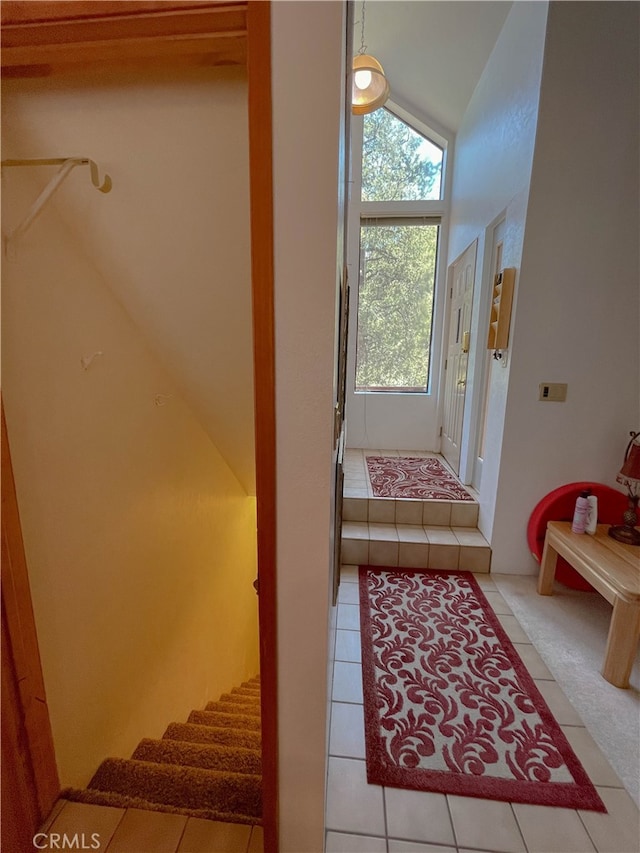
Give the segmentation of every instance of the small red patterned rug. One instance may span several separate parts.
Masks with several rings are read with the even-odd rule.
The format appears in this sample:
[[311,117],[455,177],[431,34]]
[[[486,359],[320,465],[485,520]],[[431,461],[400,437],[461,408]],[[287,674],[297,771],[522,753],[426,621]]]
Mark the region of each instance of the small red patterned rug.
[[410,572],[362,566],[359,571],[367,776],[369,783],[416,790],[455,794],[522,803],[607,811],[596,791],[471,573],[465,572]]
[[472,501],[473,498],[436,458],[367,456],[366,461],[374,496],[378,497],[455,500]]

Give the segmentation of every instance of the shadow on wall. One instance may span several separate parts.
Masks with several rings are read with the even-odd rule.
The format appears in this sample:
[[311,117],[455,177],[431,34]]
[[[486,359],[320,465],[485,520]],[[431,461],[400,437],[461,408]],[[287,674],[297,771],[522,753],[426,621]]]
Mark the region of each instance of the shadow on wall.
[[[48,207],[5,260],[3,272],[3,389],[35,614],[61,784],[82,787],[105,755],[127,756],[142,735],[160,736],[168,719],[178,719],[258,671],[257,601],[252,584],[256,574],[255,499],[247,496],[170,374],[158,360],[107,280],[87,256],[87,245],[67,227],[53,205]],[[10,227],[38,193],[33,176],[3,175],[3,219]],[[101,205],[111,197],[98,195],[87,183],[86,192],[96,195],[82,204]]]

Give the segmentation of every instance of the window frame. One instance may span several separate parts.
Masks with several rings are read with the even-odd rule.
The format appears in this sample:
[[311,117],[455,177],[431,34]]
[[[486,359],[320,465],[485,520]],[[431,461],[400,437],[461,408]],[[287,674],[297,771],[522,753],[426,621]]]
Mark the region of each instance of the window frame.
[[[414,215],[390,216],[360,216],[360,267],[358,279],[358,301],[355,361],[354,386],[354,393],[359,394],[377,393],[382,394],[400,394],[421,395],[428,394],[431,380],[432,364],[433,334],[438,265],[441,242],[440,241],[442,225],[440,216],[418,216]],[[432,287],[432,305],[431,322],[429,332],[429,346],[427,356],[427,362],[426,385],[418,387],[400,386],[359,386],[357,381],[358,371],[358,346],[360,326],[360,313],[359,306],[360,286],[363,280],[362,239],[362,229],[366,227],[383,227],[390,224],[418,227],[424,226],[437,228],[436,249]]]
[[441,323],[441,294],[444,287],[443,272],[447,248],[446,229],[448,225],[448,202],[450,195],[449,160],[450,139],[425,122],[417,118],[395,102],[388,101],[383,108],[443,150],[440,190],[440,199],[377,201],[363,201],[361,197],[361,180],[363,137],[363,125],[353,152],[359,162],[354,171],[353,195],[351,202],[357,212],[358,273],[355,300],[356,325],[359,317],[359,294],[361,279],[361,227],[372,220],[389,218],[413,220],[428,219],[439,228],[436,253],[436,265],[434,277],[433,308],[429,349],[429,365],[426,390],[419,390],[396,388],[357,388],[356,383],[357,357],[357,334],[352,370],[352,388],[355,395],[368,395],[377,394],[387,396],[395,395],[428,396],[437,392],[439,381],[439,354],[438,347],[442,333],[436,333]]

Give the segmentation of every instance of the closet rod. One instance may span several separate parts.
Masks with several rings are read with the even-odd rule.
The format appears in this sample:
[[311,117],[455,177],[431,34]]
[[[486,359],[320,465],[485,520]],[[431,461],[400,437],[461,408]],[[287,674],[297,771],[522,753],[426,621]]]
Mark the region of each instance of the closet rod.
[[58,171],[36,199],[24,220],[10,232],[6,236],[7,242],[15,239],[25,233],[39,214],[46,203],[56,191],[73,168],[82,165],[89,165],[92,184],[101,192],[106,193],[110,192],[112,185],[111,177],[105,173],[104,180],[100,181],[98,165],[92,160],[87,158],[73,157],[69,158],[10,159],[1,161],[2,167],[39,166],[61,166]]

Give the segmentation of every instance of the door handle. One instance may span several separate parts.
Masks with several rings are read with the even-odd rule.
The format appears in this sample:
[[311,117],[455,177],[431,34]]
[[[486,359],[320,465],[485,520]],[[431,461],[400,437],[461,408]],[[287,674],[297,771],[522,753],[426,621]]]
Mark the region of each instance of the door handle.
[[465,353],[469,353],[470,341],[470,331],[468,330],[463,333],[462,352]]
[[462,379],[460,380],[458,380],[457,385],[460,386],[466,386],[466,380]]

